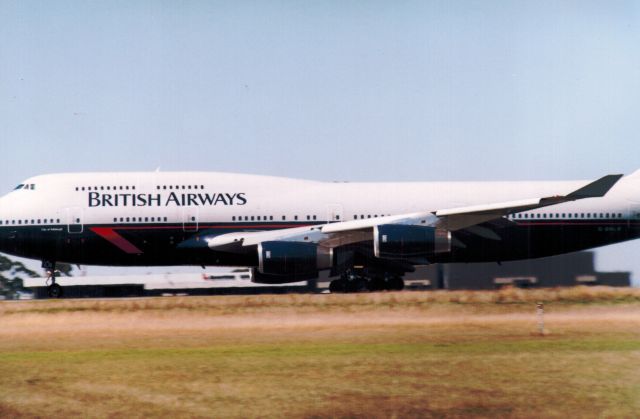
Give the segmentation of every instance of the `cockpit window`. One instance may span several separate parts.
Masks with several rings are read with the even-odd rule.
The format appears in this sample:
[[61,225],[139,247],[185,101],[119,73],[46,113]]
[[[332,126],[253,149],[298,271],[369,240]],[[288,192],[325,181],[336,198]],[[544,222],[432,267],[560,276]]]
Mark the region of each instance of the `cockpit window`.
[[20,184],[13,189],[15,190],[21,190],[19,189],[28,190],[35,190],[35,184]]

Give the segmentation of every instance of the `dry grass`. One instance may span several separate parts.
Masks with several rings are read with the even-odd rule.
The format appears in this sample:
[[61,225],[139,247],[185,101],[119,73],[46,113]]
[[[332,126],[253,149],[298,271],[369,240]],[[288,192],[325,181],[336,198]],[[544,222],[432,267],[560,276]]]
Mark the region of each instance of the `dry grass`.
[[[129,416],[230,417],[487,417],[634,416],[640,409],[640,296],[636,290],[583,288],[568,290],[506,290],[498,292],[429,292],[346,295],[290,295],[238,297],[191,297],[124,300],[84,300],[38,301],[0,304],[0,417],[75,416],[104,417]],[[545,321],[550,334],[543,337],[536,334],[535,301],[546,301]]]
[[200,297],[144,298],[116,299],[48,300],[26,302],[0,302],[0,315],[30,312],[35,313],[78,312],[125,312],[181,310],[188,311],[205,311],[217,314],[228,314],[238,312],[270,312],[281,310],[312,311],[325,310],[337,310],[360,311],[383,306],[421,309],[436,304],[518,304],[541,302],[566,303],[583,303],[604,302],[609,303],[640,302],[640,288],[619,288],[598,286],[594,287],[580,286],[569,288],[526,289],[506,288],[495,291],[443,291],[317,295],[312,294],[262,295],[248,296]]

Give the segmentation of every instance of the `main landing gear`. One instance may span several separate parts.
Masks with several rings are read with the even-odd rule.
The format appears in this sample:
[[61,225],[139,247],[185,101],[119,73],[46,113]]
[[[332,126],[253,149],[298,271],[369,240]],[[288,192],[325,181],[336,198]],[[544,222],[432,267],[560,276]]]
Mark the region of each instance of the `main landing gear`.
[[391,291],[401,291],[404,287],[404,282],[401,276],[386,274],[379,276],[368,277],[357,275],[352,272],[346,272],[341,275],[341,278],[330,281],[329,289],[331,293],[348,293],[368,291],[382,291],[386,290]]
[[56,275],[55,262],[43,261],[42,266],[47,272],[46,284],[48,287],[48,296],[54,299],[61,298],[63,294],[63,290],[61,286],[56,282]]

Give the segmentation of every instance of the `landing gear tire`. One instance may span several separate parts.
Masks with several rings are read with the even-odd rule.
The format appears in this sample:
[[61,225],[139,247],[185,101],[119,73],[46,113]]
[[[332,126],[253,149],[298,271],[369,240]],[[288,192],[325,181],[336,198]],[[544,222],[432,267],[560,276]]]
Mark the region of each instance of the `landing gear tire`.
[[347,292],[346,289],[346,281],[345,281],[341,279],[331,280],[329,287],[329,291],[332,293],[343,293]]
[[48,294],[50,298],[61,298],[63,293],[62,287],[58,284],[56,283],[52,283],[48,288]]
[[365,278],[361,277],[358,276],[353,278],[349,281],[345,282],[347,283],[347,292],[355,293],[357,292],[366,291],[367,289],[367,281]]
[[330,282],[329,289],[331,293],[353,293],[368,290],[367,284],[368,285],[366,278],[356,275],[352,273],[346,273],[341,276],[340,280],[339,278]]
[[388,279],[387,285],[387,289],[391,291],[400,291],[404,289],[404,282],[402,278],[400,277],[392,277]]
[[384,278],[378,277],[374,277],[370,279],[369,279],[367,283],[367,289],[372,292],[382,291],[386,289],[386,284]]

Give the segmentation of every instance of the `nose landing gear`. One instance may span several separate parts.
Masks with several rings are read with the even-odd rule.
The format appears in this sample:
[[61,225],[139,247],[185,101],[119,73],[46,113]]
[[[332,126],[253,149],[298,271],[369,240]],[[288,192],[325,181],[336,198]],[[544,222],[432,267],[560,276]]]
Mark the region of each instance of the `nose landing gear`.
[[54,299],[61,298],[63,294],[63,290],[61,286],[56,283],[56,271],[55,266],[56,262],[46,261],[42,261],[42,267],[47,270],[47,275],[46,284],[48,287],[48,296]]

